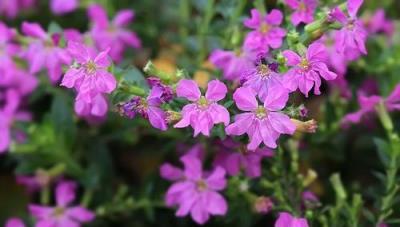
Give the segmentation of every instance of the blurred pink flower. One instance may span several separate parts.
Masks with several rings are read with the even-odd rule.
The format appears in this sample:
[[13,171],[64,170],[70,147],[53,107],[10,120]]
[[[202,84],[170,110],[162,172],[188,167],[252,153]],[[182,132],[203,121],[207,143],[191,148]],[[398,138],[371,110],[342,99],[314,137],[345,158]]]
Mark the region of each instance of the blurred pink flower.
[[236,51],[232,51],[217,49],[213,50],[213,51],[209,57],[210,62],[223,71],[223,75],[225,79],[234,81],[238,81],[247,71],[254,67],[254,63],[256,59],[256,55],[252,52],[244,49]]
[[272,157],[274,153],[271,149],[265,147],[263,148],[259,148],[254,151],[250,151],[245,147],[242,146],[241,143],[233,141],[232,139],[228,138],[228,139],[221,141],[217,143],[218,147],[218,152],[214,160],[214,166],[220,166],[224,168],[229,175],[234,176],[238,175],[242,169],[249,178],[256,178],[261,176],[261,165],[262,159],[268,157]]
[[25,225],[23,221],[19,218],[18,218],[12,217],[14,218],[9,218],[6,223],[5,226],[6,227],[25,227]]
[[25,10],[34,7],[36,4],[36,0],[1,0],[0,3],[0,17],[4,15],[6,17],[10,19],[12,19],[16,17],[21,10]]
[[128,9],[119,11],[111,22],[108,19],[106,11],[99,5],[95,4],[88,7],[88,14],[90,19],[93,23],[91,34],[95,41],[96,45],[99,49],[105,49],[110,47],[110,56],[114,61],[119,62],[122,60],[123,54],[127,47],[140,48],[142,43],[136,33],[126,28],[133,20],[134,16],[134,12]]
[[202,164],[200,160],[193,155],[186,155],[181,158],[181,162],[185,165],[183,171],[171,166],[163,166],[161,169],[161,175],[170,180],[176,181],[167,191],[165,199],[167,206],[173,206],[177,205],[178,209],[176,213],[176,217],[182,217],[187,215],[190,213],[193,220],[199,224],[203,224],[209,220],[210,215],[225,215],[228,207],[226,201],[223,196],[217,193],[226,187],[225,170],[220,167],[215,168],[212,172],[205,174],[202,169]]
[[297,218],[286,212],[281,212],[274,226],[277,227],[307,227],[309,226],[306,219],[304,218]]
[[183,128],[191,125],[194,130],[194,137],[201,133],[206,136],[210,136],[210,131],[215,124],[222,123],[226,126],[229,124],[229,113],[225,107],[216,103],[224,98],[227,92],[227,87],[221,82],[217,80],[213,80],[208,83],[208,87],[205,96],[202,95],[198,86],[195,81],[183,79],[179,81],[176,90],[177,96],[185,98],[192,102],[183,107],[182,112],[182,119],[173,126],[176,128]]
[[365,44],[367,37],[367,33],[363,24],[361,20],[358,19],[356,15],[359,9],[363,2],[363,0],[348,0],[347,5],[348,17],[337,7],[331,11],[330,16],[340,23],[341,23],[343,27],[335,33],[335,44],[337,51],[345,56],[349,60],[354,60],[359,57],[359,53],[367,54]]
[[290,7],[294,11],[291,16],[291,20],[292,24],[296,26],[300,24],[302,22],[306,24],[310,23],[314,20],[314,16],[313,15],[316,8],[318,4],[318,0],[284,0],[284,3]]
[[279,138],[280,134],[293,134],[296,128],[288,116],[278,111],[284,108],[288,99],[288,94],[284,91],[272,93],[266,97],[263,106],[259,105],[253,90],[246,87],[241,87],[234,92],[233,97],[237,107],[241,110],[246,111],[246,113],[242,113],[235,116],[235,122],[229,125],[226,129],[226,133],[229,135],[241,135],[246,133],[250,138],[250,143],[246,146],[250,150],[256,150],[259,146],[262,143],[271,148],[277,148],[276,140]]
[[282,46],[283,39],[286,35],[286,30],[278,26],[283,22],[283,15],[280,10],[274,9],[264,16],[256,9],[251,9],[251,18],[245,20],[244,23],[245,26],[254,30],[247,34],[244,43],[244,48],[261,53],[268,53],[269,49],[270,48],[276,49]]
[[57,15],[62,15],[76,10],[79,5],[79,1],[77,0],[51,0],[50,3],[50,8],[53,13]]
[[364,23],[368,33],[373,34],[381,32],[385,33],[387,36],[392,37],[395,31],[395,26],[394,22],[390,20],[385,17],[385,10],[383,9],[379,9],[375,11],[375,12],[372,16],[365,19],[364,18]]
[[39,72],[44,68],[46,68],[51,82],[56,83],[60,78],[62,74],[62,64],[69,64],[71,60],[70,57],[66,51],[58,46],[58,42],[53,38],[56,36],[51,36],[45,32],[41,26],[37,23],[23,22],[22,27],[22,31],[25,35],[34,38],[30,41],[28,49],[26,53],[26,57],[29,63],[29,69],[30,73],[35,74]]
[[34,216],[37,220],[36,226],[72,226],[77,227],[81,226],[81,224],[90,222],[95,218],[95,214],[89,210],[81,206],[75,206],[71,207],[69,206],[75,199],[76,183],[69,181],[65,181],[58,184],[56,188],[56,207],[51,207],[33,204],[29,205],[29,210],[32,216]]

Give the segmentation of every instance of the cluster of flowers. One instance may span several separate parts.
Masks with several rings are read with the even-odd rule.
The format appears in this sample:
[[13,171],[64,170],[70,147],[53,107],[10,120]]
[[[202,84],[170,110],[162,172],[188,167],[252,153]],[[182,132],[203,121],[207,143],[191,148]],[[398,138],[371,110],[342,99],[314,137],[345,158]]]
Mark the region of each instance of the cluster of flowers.
[[[322,24],[337,24],[341,29],[327,32],[306,47],[300,43],[292,46],[292,50],[274,51],[282,48],[287,31],[281,27],[284,17],[280,10],[274,9],[264,14],[256,9],[251,9],[251,17],[243,22],[244,26],[252,30],[246,35],[242,47],[237,50],[214,50],[208,60],[222,71],[223,78],[236,84],[233,93],[233,99],[238,109],[244,112],[234,115],[234,122],[231,122],[230,114],[238,111],[229,109],[219,103],[227,96],[228,88],[224,83],[218,80],[213,80],[208,83],[206,92],[202,94],[198,85],[194,80],[184,79],[166,85],[160,82],[156,88],[152,88],[148,98],[136,97],[120,105],[121,114],[132,117],[137,113],[149,120],[153,127],[163,130],[167,130],[167,124],[176,121],[174,128],[193,127],[195,137],[199,135],[210,136],[213,127],[218,124],[224,124],[226,135],[233,136],[248,135],[250,141],[245,149],[231,139],[221,142],[229,145],[215,157],[214,169],[210,171],[202,171],[202,158],[190,151],[179,159],[184,165],[184,171],[167,163],[161,167],[161,175],[166,179],[175,183],[167,191],[166,202],[169,206],[179,206],[175,216],[181,217],[190,214],[197,223],[202,224],[208,220],[210,215],[224,215],[227,211],[227,201],[217,192],[224,189],[226,185],[225,174],[236,175],[243,167],[248,177],[260,177],[260,163],[262,158],[271,154],[270,148],[276,148],[278,139],[281,134],[292,134],[303,127],[300,121],[291,118],[282,111],[287,104],[289,94],[298,90],[307,98],[312,90],[314,95],[321,95],[320,88],[323,80],[330,81],[331,85],[340,89],[343,96],[349,93],[345,76],[348,63],[359,58],[367,53],[366,44],[368,34],[384,32],[391,36],[393,32],[393,24],[385,18],[383,10],[379,10],[371,17],[363,20],[356,17],[363,0],[348,0],[346,7],[333,7],[322,20]],[[292,10],[291,23],[296,27],[302,24],[311,24],[314,20],[314,12],[318,4],[318,0],[285,0],[286,6]],[[377,96],[359,99],[363,110],[346,116],[344,122],[356,122],[365,114],[374,111],[374,106],[383,99]],[[184,98],[190,102],[178,113],[170,110],[164,111],[161,104],[169,102],[172,98],[171,88],[176,86],[175,93],[177,98]],[[308,226],[306,219],[297,218],[282,212],[275,226]],[[398,109],[397,98],[399,89],[395,89],[394,93],[384,101],[390,111]],[[167,94],[168,99],[164,101],[161,97]],[[310,131],[315,131],[315,126],[309,126]],[[278,59],[283,57],[284,61]]]
[[[21,28],[21,34],[0,21],[0,120],[0,133],[2,137],[0,144],[0,152],[6,151],[9,146],[11,131],[16,121],[26,121],[30,119],[29,114],[21,110],[25,102],[25,98],[34,90],[38,83],[37,76],[46,69],[50,82],[54,85],[60,84],[66,87],[75,89],[78,93],[75,102],[75,112],[80,116],[90,121],[105,119],[108,108],[108,102],[105,95],[110,93],[116,88],[117,82],[113,75],[108,71],[111,61],[120,62],[126,47],[140,48],[141,42],[135,33],[127,28],[134,18],[134,12],[130,10],[123,10],[117,13],[116,17],[110,22],[104,9],[99,5],[91,5],[88,9],[88,15],[92,23],[91,30],[83,34],[74,29],[66,29],[58,33],[47,32],[37,23],[23,22]],[[52,1],[61,4],[60,8],[67,8],[59,1]],[[67,69],[61,81],[63,69]],[[8,3],[1,1],[0,6]]]

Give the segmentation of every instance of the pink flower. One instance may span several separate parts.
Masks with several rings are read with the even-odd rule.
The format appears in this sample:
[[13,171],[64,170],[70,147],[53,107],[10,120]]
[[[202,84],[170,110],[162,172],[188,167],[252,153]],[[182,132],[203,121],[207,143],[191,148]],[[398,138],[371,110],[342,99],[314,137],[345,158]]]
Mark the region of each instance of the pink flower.
[[255,94],[250,88],[242,87],[236,90],[233,97],[237,107],[241,110],[246,111],[246,113],[242,113],[235,116],[235,122],[229,125],[226,129],[226,133],[229,135],[241,135],[246,133],[250,139],[250,143],[246,146],[250,150],[256,150],[259,146],[262,143],[271,148],[277,148],[276,140],[279,138],[280,134],[293,134],[296,128],[287,115],[279,112],[285,105],[288,99],[288,93],[282,91],[278,91],[267,96],[263,106],[259,105],[258,104]]
[[78,0],[51,0],[50,3],[50,7],[52,12],[57,15],[61,15],[75,11],[79,5],[79,4]]
[[354,60],[359,57],[358,53],[367,54],[365,44],[367,37],[367,33],[361,20],[356,17],[358,10],[362,4],[364,0],[347,0],[347,9],[349,16],[348,18],[337,6],[331,13],[331,17],[332,17],[342,24],[343,28],[336,32],[335,43],[336,48],[339,53],[343,54],[349,60]]
[[343,54],[337,52],[336,47],[335,49],[334,43],[337,31],[332,31],[332,32],[325,35],[319,40],[326,48],[327,53],[328,57],[327,63],[330,69],[331,69],[339,75],[345,75],[347,71],[347,67],[348,61]]
[[389,37],[393,36],[395,30],[395,26],[394,22],[386,18],[384,9],[380,8],[382,9],[375,10],[377,11],[370,17],[364,20],[364,23],[368,33],[373,34],[380,32],[382,32],[389,36]]
[[37,205],[29,204],[29,210],[32,216],[34,216],[37,220],[36,226],[47,226],[51,227],[64,226],[73,226],[78,227],[85,223],[92,221],[95,217],[94,213],[83,207],[79,206],[70,207],[68,206],[75,198],[76,183],[68,181],[65,181],[58,184],[56,190],[56,206],[52,207]]
[[208,83],[208,88],[205,96],[202,96],[198,86],[193,80],[182,79],[177,85],[176,92],[178,97],[184,97],[193,103],[183,106],[182,113],[182,119],[178,123],[173,126],[176,128],[183,128],[191,125],[194,130],[194,137],[201,133],[206,136],[210,136],[210,131],[215,124],[222,123],[226,126],[229,124],[229,113],[225,107],[216,103],[224,98],[227,92],[227,87],[221,82],[217,80],[213,80]]
[[23,221],[19,218],[18,218],[12,217],[14,218],[9,218],[6,223],[5,226],[6,227],[25,227],[25,225]]
[[382,98],[381,96],[375,95],[367,96],[362,92],[358,92],[358,101],[360,108],[358,111],[345,115],[342,121],[342,126],[347,126],[352,123],[359,123],[363,118],[370,114],[375,113],[375,107],[382,101],[386,107],[388,111],[393,111],[400,110],[400,85],[397,85],[390,95],[386,98]]
[[[249,87],[253,89],[260,98],[261,100],[265,100],[268,95],[275,92],[275,90],[285,91],[287,90],[282,83],[282,78],[280,74],[273,70],[271,66],[262,63],[257,66],[253,67],[244,74],[241,81],[243,82],[243,87]],[[286,92],[289,93],[289,91]]]
[[325,62],[327,57],[325,46],[317,42],[313,42],[308,48],[305,56],[300,56],[291,50],[287,50],[283,52],[283,54],[287,61],[287,66],[293,66],[285,75],[284,82],[285,80],[285,85],[289,90],[294,91],[298,89],[307,97],[309,92],[314,85],[314,94],[319,95],[320,93],[321,80],[320,77],[321,77],[327,80],[332,80],[336,78],[337,74],[329,70]]
[[298,218],[294,217],[290,214],[286,212],[281,212],[276,222],[275,223],[275,227],[307,227],[309,226],[306,219],[302,218]]
[[286,36],[286,30],[278,26],[282,23],[283,16],[280,10],[274,9],[268,14],[264,16],[256,9],[251,9],[251,18],[244,21],[245,26],[254,30],[248,33],[245,39],[244,43],[244,47],[247,49],[256,51],[258,53],[267,53],[270,47],[274,49],[281,47],[283,38]]
[[292,10],[294,10],[293,14],[291,16],[291,20],[292,24],[296,26],[300,24],[302,22],[307,24],[313,21],[314,19],[313,15],[316,8],[318,4],[318,0],[284,0],[285,4],[289,6]]
[[57,82],[60,78],[62,74],[62,64],[70,64],[70,58],[66,51],[58,46],[58,42],[46,33],[40,25],[36,23],[23,22],[22,27],[22,32],[26,35],[30,37],[34,38],[30,43],[28,49],[26,53],[26,57],[30,64],[30,68],[29,69],[30,73],[35,74],[39,72],[44,68],[46,68],[50,79],[53,83]]
[[[167,206],[173,206],[177,205],[178,209],[176,213],[176,217],[182,217],[187,215],[190,213],[193,220],[199,224],[203,224],[208,221],[210,215],[225,215],[227,211],[227,201],[217,192],[224,189],[226,186],[225,172],[223,168],[218,167],[208,174],[203,173],[201,161],[193,155],[186,155],[181,158],[181,161],[184,165],[184,170],[180,171],[177,169],[168,169],[169,173],[162,173],[162,175],[169,175],[171,180],[177,180],[168,190],[165,199]],[[167,171],[165,167],[162,171]]]
[[11,19],[15,18],[18,14],[20,10],[24,10],[33,7],[36,3],[36,1],[34,0],[1,0],[0,3],[0,17],[4,15],[6,17]]
[[23,112],[19,110],[20,105],[21,97],[17,91],[12,89],[8,89],[8,90],[4,92],[0,92],[0,103],[5,104],[2,106],[0,106],[0,152],[1,153],[5,152],[8,148],[11,142],[11,131],[13,127],[14,122],[19,121],[30,121],[30,114],[26,112]]
[[84,117],[90,119],[96,119],[100,120],[104,118],[106,116],[108,109],[108,104],[106,99],[103,94],[98,93],[90,96],[93,97],[89,100],[83,99],[79,99],[75,100],[75,102],[74,109],[78,116]]
[[71,55],[75,60],[77,64],[70,67],[63,77],[61,85],[69,88],[73,88],[77,89],[78,93],[77,99],[82,99],[86,102],[90,102],[94,97],[100,93],[104,94],[105,93],[110,94],[116,87],[116,80],[112,74],[107,71],[107,69],[111,63],[108,58],[109,49],[106,50],[96,55],[94,51],[80,43],[72,42],[68,42],[68,49]]
[[256,59],[256,57],[254,53],[250,51],[244,50],[246,49],[235,51],[228,51],[217,49],[211,53],[209,58],[210,62],[223,71],[223,75],[225,79],[235,81],[239,80],[241,76],[253,67],[254,67],[254,63]]
[[99,49],[105,49],[111,46],[110,55],[114,61],[119,62],[122,60],[122,55],[126,48],[126,47],[141,48],[141,42],[135,32],[131,31],[126,28],[133,20],[134,16],[134,12],[128,9],[119,11],[113,20],[109,22],[106,12],[101,6],[96,4],[92,5],[88,8],[88,14],[90,18],[94,25],[92,28],[91,33],[92,36],[95,41],[96,45]]
[[138,96],[134,97],[128,102],[124,103],[120,106],[120,110],[121,114],[127,116],[125,117],[133,118],[136,114],[140,114],[143,118],[148,119],[151,125],[156,128],[164,131],[167,130],[166,117],[165,113],[160,107],[163,102],[163,89],[158,86],[154,86],[151,90],[149,95],[146,99]]
[[248,151],[245,147],[241,146],[241,143],[236,142],[231,139],[227,139],[220,142],[219,145],[219,150],[215,158],[214,162],[214,166],[221,166],[226,170],[229,175],[234,176],[238,175],[242,169],[249,178],[256,178],[261,176],[261,163],[263,158],[268,157],[273,157],[273,152],[268,148],[259,148],[254,151]]

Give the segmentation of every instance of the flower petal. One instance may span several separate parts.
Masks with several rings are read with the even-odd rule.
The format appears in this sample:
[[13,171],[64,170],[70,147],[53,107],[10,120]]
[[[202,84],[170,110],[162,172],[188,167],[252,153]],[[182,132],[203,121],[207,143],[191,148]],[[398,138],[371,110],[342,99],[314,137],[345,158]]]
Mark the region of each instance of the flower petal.
[[241,87],[237,89],[236,90],[233,95],[233,98],[237,106],[240,110],[247,111],[251,111],[256,109],[258,105],[258,103],[253,90],[247,87]]
[[227,92],[227,88],[226,85],[218,80],[213,80],[208,83],[208,87],[205,96],[207,100],[218,101],[222,100],[225,96]]
[[176,92],[178,97],[183,97],[191,101],[196,101],[200,98],[201,94],[198,86],[195,81],[191,80],[183,79],[181,80],[180,80],[176,88]]

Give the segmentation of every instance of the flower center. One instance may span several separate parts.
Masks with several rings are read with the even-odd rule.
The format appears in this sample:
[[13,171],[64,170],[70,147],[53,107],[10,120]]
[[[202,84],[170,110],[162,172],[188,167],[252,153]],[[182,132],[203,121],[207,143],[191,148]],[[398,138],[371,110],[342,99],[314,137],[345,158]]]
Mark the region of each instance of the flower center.
[[271,29],[270,25],[266,24],[268,23],[262,22],[259,29],[261,33],[265,34],[266,33]]
[[239,55],[240,57],[242,53],[241,48],[240,50],[239,48],[234,51],[235,56],[239,57]]
[[97,68],[96,63],[95,65],[94,61],[91,60],[87,62],[85,66],[86,70],[86,73],[90,74],[94,74],[96,72]]
[[310,67],[310,65],[307,59],[303,57],[301,60],[301,62],[299,64],[300,68],[305,71],[308,71]]
[[304,2],[300,2],[299,5],[299,10],[302,11],[306,11],[306,6]]
[[204,109],[203,110],[208,108],[209,104],[208,100],[203,96],[201,96],[197,103],[197,107],[200,109]]
[[52,215],[57,218],[62,217],[65,211],[66,210],[62,207],[58,207],[54,208]]
[[266,109],[262,106],[258,106],[256,110],[255,109],[255,114],[258,119],[264,119],[267,115],[268,113]]
[[355,24],[355,20],[349,20],[346,26],[347,29],[352,30],[353,30]]
[[262,64],[258,66],[258,74],[264,79],[270,76],[271,72],[270,67],[269,69],[268,65],[264,64]]
[[204,180],[200,180],[196,182],[196,184],[198,191],[199,191],[201,192],[206,190],[207,189],[207,185],[205,181]]

